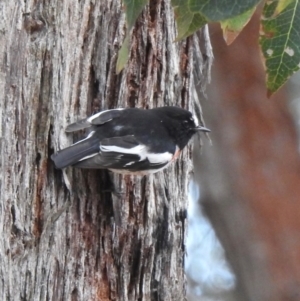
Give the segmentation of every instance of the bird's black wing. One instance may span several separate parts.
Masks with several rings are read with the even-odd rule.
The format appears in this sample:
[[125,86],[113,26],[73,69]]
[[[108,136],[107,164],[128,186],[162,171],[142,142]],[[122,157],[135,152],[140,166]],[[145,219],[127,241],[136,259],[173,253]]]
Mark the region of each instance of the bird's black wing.
[[120,116],[122,112],[123,108],[118,108],[120,109],[113,109],[99,112],[87,118],[78,121],[67,126],[65,130],[67,132],[72,132],[88,128],[94,125],[101,125],[110,121]]
[[108,138],[102,140],[100,146],[100,151],[96,156],[84,158],[74,165],[74,166],[82,168],[103,168],[119,170],[136,171],[161,168],[167,164],[172,160],[173,154],[167,152],[160,154],[152,153],[148,152],[147,146],[141,143],[132,135]]

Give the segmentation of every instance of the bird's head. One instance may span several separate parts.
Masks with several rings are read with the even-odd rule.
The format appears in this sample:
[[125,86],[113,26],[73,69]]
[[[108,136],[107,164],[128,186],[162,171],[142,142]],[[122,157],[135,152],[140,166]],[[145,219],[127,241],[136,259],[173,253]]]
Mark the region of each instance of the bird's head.
[[172,136],[175,138],[176,142],[181,150],[185,146],[195,133],[200,132],[210,132],[210,130],[203,126],[199,125],[198,118],[189,111],[178,107],[174,107],[164,107],[157,109],[158,113],[164,116],[163,121],[165,121],[165,125],[169,130]]
[[200,131],[206,132],[210,132],[211,131],[207,128],[203,126],[199,125],[199,123],[198,119],[196,115],[192,115],[189,111],[186,111],[190,114],[186,114],[185,118],[182,120],[182,124],[185,129],[193,134]]

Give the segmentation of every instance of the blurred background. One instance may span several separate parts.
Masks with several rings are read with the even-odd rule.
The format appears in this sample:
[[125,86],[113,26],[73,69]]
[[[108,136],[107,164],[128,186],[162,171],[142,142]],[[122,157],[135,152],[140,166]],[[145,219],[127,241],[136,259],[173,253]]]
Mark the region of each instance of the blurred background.
[[188,280],[188,297],[190,301],[198,300],[213,301],[229,300],[258,301],[262,300],[283,301],[300,300],[300,167],[299,144],[300,120],[300,73],[296,74],[280,91],[268,98],[265,83],[265,76],[258,43],[259,23],[257,14],[249,23],[237,39],[229,47],[225,44],[219,26],[210,26],[210,33],[214,56],[211,85],[209,85],[207,98],[201,102],[207,127],[212,130],[211,135],[212,145],[204,138],[201,153],[194,150],[195,172],[194,182],[190,185],[189,225],[185,266]]

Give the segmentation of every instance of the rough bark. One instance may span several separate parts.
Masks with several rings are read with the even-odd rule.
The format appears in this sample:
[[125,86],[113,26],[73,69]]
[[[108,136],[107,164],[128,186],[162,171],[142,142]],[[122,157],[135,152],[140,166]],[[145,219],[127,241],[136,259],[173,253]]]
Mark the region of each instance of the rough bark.
[[212,34],[212,41],[215,57],[209,101],[204,103],[203,108],[208,126],[213,129],[211,136],[214,147],[204,146],[201,163],[202,195],[203,205],[208,213],[227,251],[228,256],[239,280],[237,300],[262,300],[285,301],[300,300],[300,270],[299,266],[300,252],[300,242],[299,238],[300,224],[299,202],[300,198],[300,161],[297,144],[297,137],[294,124],[288,108],[286,92],[282,90],[270,99],[266,99],[266,90],[264,82],[264,72],[261,67],[258,46],[258,21],[256,17],[247,27],[240,37],[229,48],[223,43],[220,31],[215,30]]
[[[184,151],[182,157],[166,171],[150,177],[143,178],[113,175],[112,180],[121,197],[114,196],[109,192],[110,178],[107,171],[90,171],[68,168],[65,173],[55,169],[49,157],[55,150],[71,144],[78,136],[66,135],[64,129],[67,124],[92,113],[107,108],[135,106],[147,108],[166,105],[178,105],[193,110],[191,92],[193,88],[193,37],[182,43],[174,43],[176,35],[173,12],[169,1],[152,1],[142,14],[132,32],[130,58],[127,66],[121,74],[117,75],[115,70],[118,51],[124,38],[126,28],[124,14],[120,0],[92,1],[57,0],[53,1],[8,1],[0,3],[0,22],[1,163],[1,191],[0,300],[185,300],[185,282],[183,268],[186,196],[191,153],[189,147]],[[198,61],[197,68],[201,68],[203,62]]]

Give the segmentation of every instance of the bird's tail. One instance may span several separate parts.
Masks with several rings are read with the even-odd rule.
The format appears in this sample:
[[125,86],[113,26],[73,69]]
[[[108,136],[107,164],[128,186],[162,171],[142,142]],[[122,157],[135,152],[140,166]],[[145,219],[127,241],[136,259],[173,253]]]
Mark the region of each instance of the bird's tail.
[[78,142],[64,149],[59,151],[51,156],[51,159],[54,161],[56,168],[61,169],[71,165],[73,165],[84,159],[98,154],[99,152],[100,145],[99,144],[99,140],[91,137]]

